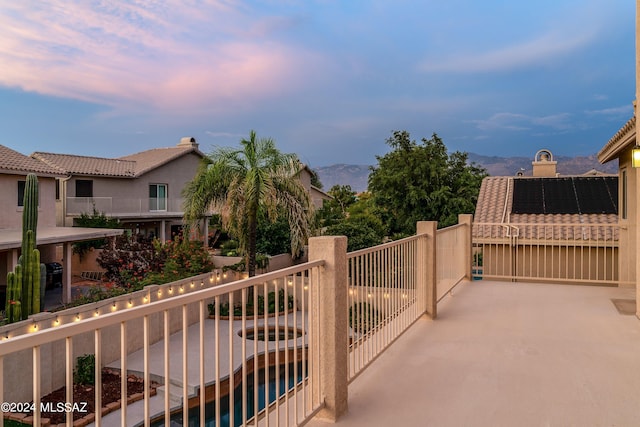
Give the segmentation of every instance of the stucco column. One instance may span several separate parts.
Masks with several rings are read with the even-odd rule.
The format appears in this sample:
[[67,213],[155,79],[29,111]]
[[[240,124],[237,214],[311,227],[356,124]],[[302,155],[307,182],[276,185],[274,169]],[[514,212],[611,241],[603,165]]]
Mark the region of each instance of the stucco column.
[[62,302],[66,304],[71,302],[72,298],[71,287],[72,279],[71,281],[72,273],[72,243],[68,242],[63,242],[63,266],[62,289]]
[[466,229],[465,235],[465,239],[461,246],[462,246],[465,255],[463,259],[464,264],[465,278],[468,280],[472,280],[472,264],[473,260],[472,243],[472,238],[473,214],[459,214],[458,219],[458,224],[464,224]]
[[[634,222],[635,228],[635,236],[632,237],[635,239],[635,276],[636,298],[636,316],[640,319],[640,304],[637,302],[640,301],[640,287],[638,281],[640,277],[640,192],[637,187],[635,193],[635,218],[630,219]],[[636,38],[635,42],[636,52],[636,67],[635,71],[636,75],[636,88],[634,108],[634,118],[636,122],[636,128],[635,137],[637,146],[640,141],[638,136],[637,109],[637,103],[640,99],[640,0],[636,0],[636,25],[635,34]],[[636,186],[640,185],[640,168],[634,168]]]
[[318,413],[318,417],[332,421],[336,420],[348,410],[348,360],[347,271],[347,260],[346,256],[347,238],[343,236],[324,236],[309,238],[309,261],[324,260],[319,286],[320,298],[320,310],[313,310],[315,317],[311,321],[320,323],[320,346],[319,350],[320,364],[320,380],[324,395],[325,407]]
[[18,264],[19,252],[17,248],[13,249],[11,249],[8,257],[7,258],[7,271],[10,272],[14,271],[15,268]]
[[160,235],[158,237],[160,241],[160,242],[164,244],[166,241],[166,227],[167,225],[165,220],[163,218],[161,221],[161,226],[160,224],[159,231]]
[[425,270],[424,277],[426,313],[431,319],[436,319],[437,315],[437,273],[436,250],[437,221],[419,221],[417,224],[417,235],[426,235],[426,239],[423,245],[420,246],[419,253],[419,258],[423,264]]

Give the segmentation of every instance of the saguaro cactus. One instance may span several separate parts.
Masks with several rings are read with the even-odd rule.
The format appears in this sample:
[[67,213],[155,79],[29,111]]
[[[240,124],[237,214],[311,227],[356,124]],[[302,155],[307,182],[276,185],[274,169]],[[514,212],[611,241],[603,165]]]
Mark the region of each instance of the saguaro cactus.
[[42,276],[43,267],[40,263],[40,254],[36,246],[36,236],[38,213],[38,184],[36,174],[29,174],[25,184],[23,216],[22,252],[14,272],[9,272],[7,278],[7,297],[5,314],[9,323],[26,319],[29,315],[40,312],[40,284]]

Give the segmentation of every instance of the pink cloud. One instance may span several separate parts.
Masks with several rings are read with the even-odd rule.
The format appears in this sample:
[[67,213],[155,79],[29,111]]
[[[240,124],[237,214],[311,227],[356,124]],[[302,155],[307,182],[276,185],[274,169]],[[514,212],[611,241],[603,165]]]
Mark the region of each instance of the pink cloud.
[[230,1],[209,2],[205,5],[170,1],[167,6],[141,6],[134,4],[105,2],[94,7],[82,3],[55,2],[32,9],[17,2],[0,10],[0,23],[4,34],[0,41],[0,85],[46,94],[105,104],[118,108],[145,108],[190,110],[194,108],[222,108],[231,101],[248,106],[257,99],[292,91],[318,68],[321,58],[298,47],[262,37],[246,37],[238,39],[237,29],[247,22],[254,28],[272,28],[275,22],[284,25],[283,21],[271,18],[263,22],[240,4]]

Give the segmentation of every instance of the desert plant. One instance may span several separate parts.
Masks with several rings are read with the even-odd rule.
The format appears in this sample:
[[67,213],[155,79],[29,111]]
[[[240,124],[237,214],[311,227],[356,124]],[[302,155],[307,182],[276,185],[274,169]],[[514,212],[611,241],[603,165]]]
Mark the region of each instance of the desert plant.
[[26,319],[30,315],[40,312],[40,296],[41,282],[46,276],[46,271],[44,265],[40,263],[40,254],[36,246],[36,235],[38,215],[38,182],[35,174],[29,174],[26,179],[24,195],[23,211],[22,248],[18,263],[13,272],[9,272],[7,276],[7,292],[5,312],[8,323]]

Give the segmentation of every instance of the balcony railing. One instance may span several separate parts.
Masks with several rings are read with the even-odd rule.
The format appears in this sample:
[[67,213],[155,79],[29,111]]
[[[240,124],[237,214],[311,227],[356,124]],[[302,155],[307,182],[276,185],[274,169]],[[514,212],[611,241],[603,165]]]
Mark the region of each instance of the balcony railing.
[[94,210],[105,213],[106,215],[115,217],[123,215],[149,215],[167,213],[182,213],[183,198],[137,198],[115,197],[66,197],[66,216],[78,216],[84,213],[91,214]]
[[350,329],[349,344],[349,381],[351,381],[363,370],[405,330],[416,320],[423,315],[426,309],[426,296],[423,267],[419,257],[425,254],[427,235],[420,235],[398,241],[354,252],[348,254],[349,297],[348,312]]
[[620,229],[617,224],[518,224],[473,223],[473,276],[491,279],[532,281],[541,280],[548,282],[605,284],[618,285],[629,281],[629,275],[619,269],[619,253]]
[[[84,354],[94,354],[96,366],[112,368],[128,374],[136,373],[144,379],[144,390],[139,420],[124,398],[119,411],[105,416],[105,423],[125,425],[134,421],[150,425],[150,420],[158,418],[168,426],[174,416],[200,424],[206,419],[215,420],[215,426],[239,421],[243,424],[301,425],[315,415],[335,420],[346,411],[349,383],[424,313],[436,316],[433,309],[438,281],[433,259],[440,265],[450,262],[470,266],[471,260],[466,250],[445,249],[457,243],[471,248],[469,223],[450,230],[435,232],[435,223],[420,223],[418,236],[347,254],[345,237],[310,238],[308,263],[219,286],[214,275],[207,275],[159,286],[153,285],[135,293],[57,313],[45,313],[0,329],[4,336],[0,343],[0,402],[34,402],[33,424],[41,423],[40,402],[43,394],[66,385],[65,404],[72,404],[73,375],[75,359]],[[120,395],[127,396],[127,375],[122,375]],[[457,236],[442,248],[436,241],[448,238],[449,231]],[[96,391],[101,389],[101,369],[95,369]],[[224,404],[221,399],[226,394],[240,396]],[[98,410],[95,415],[96,426],[104,420]],[[101,394],[95,392],[96,407],[101,407]],[[158,382],[157,394],[152,393],[152,381]],[[265,385],[250,389],[250,383]],[[467,261],[455,261],[459,257],[466,257]],[[451,275],[442,273],[441,281]]]

